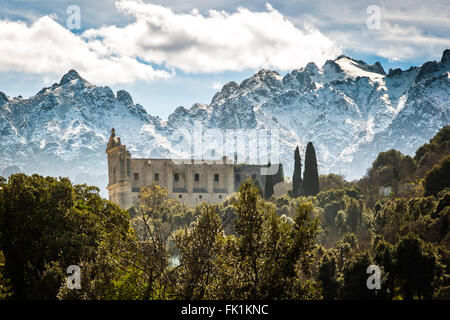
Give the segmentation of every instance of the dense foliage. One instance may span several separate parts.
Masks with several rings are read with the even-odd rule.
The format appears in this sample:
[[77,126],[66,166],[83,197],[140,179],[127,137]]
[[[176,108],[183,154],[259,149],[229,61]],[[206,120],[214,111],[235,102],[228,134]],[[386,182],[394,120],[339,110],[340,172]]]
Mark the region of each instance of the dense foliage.
[[303,194],[303,190],[302,169],[302,163],[298,145],[295,150],[294,157],[294,163],[293,182],[292,195],[293,197],[297,197]]
[[313,142],[309,142],[306,147],[305,160],[305,169],[303,179],[303,184],[304,194],[307,196],[315,196],[319,191],[319,184],[318,171],[316,155],[314,147],[312,143]]
[[[0,299],[331,299],[450,299],[450,214],[449,157],[441,152],[448,147],[449,130],[446,126],[430,142],[419,149],[413,159],[395,150],[380,153],[365,177],[358,181],[349,182],[339,175],[317,175],[315,190],[311,196],[287,194],[278,197],[262,193],[252,180],[245,181],[238,192],[216,205],[203,204],[193,208],[187,208],[169,196],[166,190],[155,184],[142,189],[138,203],[126,212],[99,196],[97,188],[72,184],[68,179],[14,174],[8,180],[0,178]],[[81,289],[69,289],[66,284],[68,265],[78,265],[81,270]],[[369,289],[367,268],[373,264],[381,270],[380,289]],[[380,188],[391,187],[389,194],[379,193]]]
[[[271,198],[274,193],[274,188],[273,175],[267,175],[265,179],[264,196],[265,199],[268,200]],[[270,160],[267,167],[270,168],[271,166]]]
[[113,272],[113,266],[109,269],[99,259],[102,254],[116,259],[120,253],[113,249],[115,245],[127,243],[127,238],[133,238],[133,233],[129,230],[128,214],[112,203],[101,198],[97,188],[84,185],[72,185],[68,179],[45,178],[37,175],[29,176],[22,174],[15,174],[10,177],[7,183],[2,182],[0,193],[0,247],[4,261],[0,273],[4,281],[1,285],[3,290],[8,289],[8,294],[17,299],[37,298],[48,299],[56,298],[59,290],[64,284],[67,266],[74,265],[97,269],[89,275],[84,275],[84,284],[102,281],[98,273],[104,268],[103,272]]

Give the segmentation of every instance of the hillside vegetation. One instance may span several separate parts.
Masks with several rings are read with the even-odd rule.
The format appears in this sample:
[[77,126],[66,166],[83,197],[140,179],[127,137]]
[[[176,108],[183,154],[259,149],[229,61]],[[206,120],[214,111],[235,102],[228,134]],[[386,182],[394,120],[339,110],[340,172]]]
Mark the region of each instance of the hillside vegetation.
[[[5,299],[450,299],[450,158],[449,153],[450,129],[447,125],[436,136],[418,149],[414,158],[393,150],[380,153],[364,177],[358,181],[347,181],[340,175],[318,175],[314,169],[307,174],[307,179],[296,178],[296,184],[306,179],[308,196],[297,186],[296,191],[264,199],[250,179],[244,182],[239,191],[217,205],[203,204],[190,209],[169,198],[166,190],[154,184],[142,189],[138,205],[126,211],[100,197],[98,189],[84,185],[73,185],[69,179],[14,174],[7,180],[0,178],[0,298]],[[69,265],[79,265],[82,272],[81,289],[70,291],[66,285],[66,270]],[[367,267],[376,264],[382,272],[380,289],[369,290],[367,286]],[[390,193],[379,192],[389,187]],[[307,168],[315,167],[313,161]]]

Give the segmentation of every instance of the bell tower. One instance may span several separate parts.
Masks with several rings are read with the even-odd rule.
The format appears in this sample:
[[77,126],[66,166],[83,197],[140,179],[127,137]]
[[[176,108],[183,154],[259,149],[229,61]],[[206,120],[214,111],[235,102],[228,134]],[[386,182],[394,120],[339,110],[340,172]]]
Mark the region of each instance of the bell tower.
[[118,203],[121,208],[128,208],[131,204],[131,154],[126,148],[126,146],[121,144],[120,138],[117,136],[113,127],[105,152],[107,153],[108,161],[108,175],[109,179],[107,188],[109,192],[109,200]]

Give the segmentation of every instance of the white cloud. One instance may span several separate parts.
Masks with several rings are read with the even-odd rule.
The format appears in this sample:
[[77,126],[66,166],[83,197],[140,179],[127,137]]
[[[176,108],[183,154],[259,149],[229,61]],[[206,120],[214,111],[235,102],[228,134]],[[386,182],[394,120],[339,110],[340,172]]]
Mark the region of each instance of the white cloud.
[[23,22],[16,21],[0,20],[0,71],[12,71],[35,74],[57,74],[61,75],[73,67],[91,82],[105,84],[126,83],[138,80],[151,80],[161,78],[167,78],[172,75],[165,71],[157,70],[128,56],[118,56],[107,54],[105,49],[82,39],[57,23],[50,16],[44,16],[30,25]]
[[[450,24],[450,1],[434,0],[427,1],[419,0],[404,1],[394,0],[358,1],[343,0],[338,2],[325,1],[311,2],[307,0],[288,0],[286,12],[294,12],[289,18],[295,24],[301,24],[307,21],[321,30],[324,34],[337,42],[343,50],[372,55],[378,55],[394,61],[420,60],[425,61],[439,58],[444,50],[450,46],[450,39],[448,31]],[[371,5],[376,5],[380,7],[381,29],[368,29],[366,23],[371,13],[367,13],[367,8]],[[299,13],[293,9],[305,6],[304,13]],[[310,7],[305,7],[308,3]]]
[[415,59],[419,58],[423,59],[438,58],[442,54],[443,50],[449,47],[450,39],[440,37],[430,34],[426,34],[421,30],[414,26],[407,26],[391,23],[387,20],[381,21],[381,28],[378,30],[370,30],[366,28],[361,28],[358,32],[358,37],[355,36],[355,32],[341,31],[334,31],[330,33],[334,39],[338,40],[345,48],[368,54],[376,55],[384,57],[394,61],[406,61],[409,59]]
[[[91,29],[80,35],[73,34],[55,21],[65,24],[66,14],[65,10],[58,11],[58,16],[53,15],[37,18],[40,12],[49,12],[56,8],[51,3],[36,5],[35,11],[25,10],[18,4],[7,6],[3,9],[4,14],[11,17],[22,16],[33,24],[0,19],[0,71],[15,71],[45,75],[50,74],[58,77],[71,68],[75,68],[90,81],[101,84],[132,83],[137,80],[151,80],[171,77],[175,71],[167,72],[172,68],[191,73],[216,73],[224,71],[239,71],[247,69],[271,68],[289,70],[313,61],[320,65],[327,59],[336,57],[344,50],[358,58],[358,53],[381,56],[393,60],[407,61],[412,60],[423,61],[438,58],[450,43],[448,32],[450,2],[440,0],[413,0],[409,2],[399,0],[349,1],[271,0],[276,8],[282,8],[283,14],[268,5],[263,9],[263,0],[257,0],[244,4],[253,10],[239,8],[235,11],[227,11],[207,10],[207,8],[225,8],[233,10],[240,0],[194,0],[189,2],[180,0],[145,0],[160,4],[147,4],[139,0],[120,0],[115,2],[108,0],[90,1],[80,0],[80,6],[91,8],[82,12],[82,25],[97,26],[115,22],[120,28],[113,25]],[[381,7],[381,30],[370,30],[366,27],[367,7],[373,4]]]
[[273,68],[284,70],[300,67],[311,61],[321,64],[327,59],[336,57],[341,52],[335,43],[315,29],[307,25],[301,29],[296,27],[279,12],[267,4],[265,12],[253,12],[241,7],[234,13],[222,11],[210,10],[207,15],[202,15],[197,9],[187,13],[175,13],[170,9],[162,6],[130,0],[119,0],[115,4],[119,10],[134,17],[136,21],[122,28],[114,26],[88,30],[82,35],[91,42],[95,42],[98,47],[106,48],[108,54],[115,54],[121,56],[138,57],[146,61],[194,73],[209,73],[233,70],[237,71],[260,68]]
[[[271,68],[286,70],[300,67],[311,61],[321,64],[327,59],[336,57],[341,51],[336,44],[317,30],[309,26],[298,28],[270,5],[266,3],[266,11],[254,12],[244,8],[239,8],[233,13],[211,10],[205,16],[195,9],[187,13],[175,13],[170,9],[160,5],[146,4],[138,0],[118,0],[116,4],[117,9],[136,20],[124,27],[108,26],[97,29],[90,29],[78,36],[59,24],[49,15],[35,20],[31,25],[18,21],[0,20],[0,71],[12,71],[48,75],[62,74],[73,68],[80,72],[89,81],[102,84],[131,83],[137,80],[151,80],[172,77],[175,71],[169,72],[165,70],[180,70],[190,73],[214,73],[226,71],[240,71],[248,69]],[[163,70],[157,70],[152,66],[158,66]]]

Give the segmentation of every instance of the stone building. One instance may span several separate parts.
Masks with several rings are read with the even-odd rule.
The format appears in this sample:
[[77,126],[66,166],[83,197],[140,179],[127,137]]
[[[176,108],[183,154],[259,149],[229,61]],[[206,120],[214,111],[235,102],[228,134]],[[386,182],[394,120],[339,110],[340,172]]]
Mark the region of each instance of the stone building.
[[[191,160],[153,159],[132,158],[130,153],[115,134],[115,130],[113,128],[106,150],[108,161],[108,172],[109,180],[107,188],[109,192],[109,200],[119,204],[120,208],[127,209],[136,203],[141,188],[155,182],[167,190],[170,198],[174,198],[188,206],[194,206],[202,202],[213,203],[220,202],[232,193],[238,190],[242,182],[251,177],[254,181],[258,180],[259,184],[263,190],[265,177],[260,174],[263,165],[236,164],[225,157],[220,160],[211,160],[207,161],[190,159]],[[279,182],[275,179],[274,183]]]

